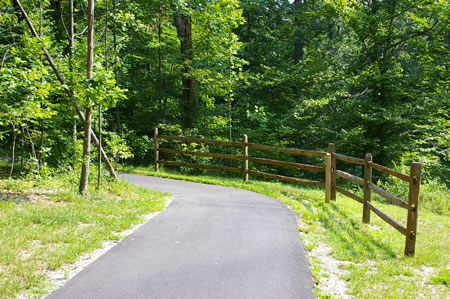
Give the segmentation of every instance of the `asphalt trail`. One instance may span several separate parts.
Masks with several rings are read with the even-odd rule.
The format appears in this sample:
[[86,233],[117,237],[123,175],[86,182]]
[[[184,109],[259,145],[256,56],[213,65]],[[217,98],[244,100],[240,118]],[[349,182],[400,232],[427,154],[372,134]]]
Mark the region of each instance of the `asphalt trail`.
[[61,288],[51,294],[48,298],[316,298],[313,294],[313,284],[305,251],[298,234],[295,216],[287,207],[276,199],[249,191],[226,187],[123,173],[122,177],[137,185],[156,190],[164,191],[174,195],[172,204],[163,212],[149,221],[78,274]]

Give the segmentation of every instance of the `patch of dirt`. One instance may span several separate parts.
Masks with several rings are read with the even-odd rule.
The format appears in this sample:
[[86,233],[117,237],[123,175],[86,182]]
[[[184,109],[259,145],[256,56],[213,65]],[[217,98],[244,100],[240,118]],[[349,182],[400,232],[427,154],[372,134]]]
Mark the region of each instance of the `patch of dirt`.
[[23,193],[13,192],[6,190],[0,190],[0,201],[10,201],[16,203],[25,203],[29,202],[46,204],[49,205],[60,204],[62,203],[50,200],[50,196],[57,193],[63,191],[58,189],[29,189],[27,193]]
[[333,258],[330,254],[331,248],[322,243],[318,243],[309,253],[308,251],[308,256],[315,259],[320,263],[321,269],[321,274],[326,274],[320,276],[319,283],[317,289],[323,293],[329,294],[337,298],[352,298],[352,296],[347,293],[348,289],[346,281],[341,278],[344,275],[348,273],[348,271],[344,270],[344,266],[353,263],[348,261],[341,261]]
[[[449,287],[448,286],[442,285],[436,285],[430,284],[430,281],[433,276],[437,275],[438,271],[434,268],[432,267],[422,266],[420,270],[417,269],[413,269],[414,272],[419,275],[421,279],[417,282],[421,287],[420,289],[428,288],[431,291],[433,298],[439,298],[440,294],[444,294],[446,292],[442,290]],[[421,294],[421,297],[425,297],[425,294]]]
[[78,227],[82,229],[85,228],[93,226],[93,224],[91,223],[86,223],[78,222]]
[[2,191],[0,194],[0,201],[9,201],[17,203],[23,203],[31,201],[31,199],[23,194],[6,192]]
[[[316,246],[311,251],[307,251],[308,258],[311,260],[315,260],[320,263],[321,271],[321,275],[317,282],[315,278],[316,289],[325,294],[329,294],[336,298],[352,298],[352,296],[347,293],[348,291],[347,283],[341,277],[349,272],[344,269],[344,265],[355,264],[348,261],[341,261],[334,258],[330,255],[331,248],[322,243],[318,242]],[[287,205],[288,208],[296,215],[298,227],[300,228],[305,226],[301,218],[297,212],[293,210]],[[300,232],[301,239],[304,240],[302,236],[307,233],[303,232]],[[324,230],[322,225],[321,228]]]

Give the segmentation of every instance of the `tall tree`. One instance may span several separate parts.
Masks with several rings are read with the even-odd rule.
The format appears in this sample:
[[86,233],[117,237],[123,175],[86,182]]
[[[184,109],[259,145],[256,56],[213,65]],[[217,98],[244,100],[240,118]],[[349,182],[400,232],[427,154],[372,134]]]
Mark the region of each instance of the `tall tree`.
[[[98,139],[99,137],[98,152],[98,183],[97,187],[100,188],[101,183],[102,163],[101,153],[102,147],[102,105],[101,100],[98,105],[98,130],[99,134]],[[104,52],[105,58],[105,71],[108,72],[109,67],[109,63],[108,58],[109,60],[108,38],[109,13],[109,0],[106,0],[106,9],[105,32],[105,50],[104,48],[105,54]]]
[[[74,44],[75,40],[74,29],[74,0],[69,0],[69,61],[70,83],[70,88],[72,100],[73,102],[74,90],[75,81],[74,78]],[[72,165],[75,166],[77,159],[77,119],[75,114],[73,120],[73,127],[72,131],[73,141],[73,149],[72,153],[73,155],[72,159],[73,159]]]
[[196,86],[196,80],[191,71],[194,55],[193,51],[192,34],[192,20],[190,15],[187,13],[184,15],[178,15],[174,17],[174,22],[177,29],[178,38],[180,39],[181,51],[184,62],[184,68],[182,76],[183,94],[184,120],[184,124],[185,128],[194,128],[197,120],[198,108],[198,104],[195,92]]
[[[117,42],[117,28],[116,24],[117,4],[117,0],[112,0],[113,2],[113,12],[114,16],[113,21],[113,29],[112,27],[113,34],[113,38],[114,60],[114,73],[115,79],[117,82],[118,78],[117,72],[118,70],[118,56],[117,49],[118,51]],[[120,113],[120,109],[119,102],[117,102],[116,105],[115,109],[115,113],[116,133],[120,136],[121,134],[121,128]]]
[[[83,156],[82,167],[80,181],[79,192],[83,194],[87,192],[88,186],[88,182],[90,162],[91,131],[92,106],[92,102],[88,95],[86,101],[85,114],[85,118],[83,123],[84,129]],[[94,0],[88,0],[88,18],[87,59],[87,72],[86,76],[87,80],[87,84],[86,88],[89,88],[89,82],[92,78],[93,65],[94,61]]]
[[294,16],[295,22],[295,37],[294,58],[294,62],[297,63],[302,60],[303,60],[304,44],[304,37],[301,19],[300,15],[302,11],[303,5],[305,4],[306,0],[295,0],[294,2],[295,18]]

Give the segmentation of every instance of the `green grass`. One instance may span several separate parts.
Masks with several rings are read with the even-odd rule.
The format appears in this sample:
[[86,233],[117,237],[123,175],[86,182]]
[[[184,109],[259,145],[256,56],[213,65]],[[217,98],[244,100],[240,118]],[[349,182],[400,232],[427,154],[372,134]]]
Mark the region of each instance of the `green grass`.
[[438,275],[431,278],[431,283],[436,284],[440,284],[445,285],[448,287],[450,284],[450,269],[443,269]]
[[[178,173],[162,172],[156,173],[148,168],[138,167],[139,168],[127,167],[124,171],[156,176],[187,180],[204,183],[231,186],[246,189],[268,195],[279,199],[299,214],[298,229],[308,251],[312,251],[319,243],[325,244],[332,249],[330,253],[335,259],[351,262],[344,264],[341,279],[346,280],[350,294],[357,298],[448,298],[450,294],[448,288],[450,244],[450,216],[435,214],[428,208],[419,209],[418,232],[415,257],[403,257],[405,237],[372,213],[370,225],[362,224],[362,205],[339,194],[335,203],[325,203],[323,190],[280,183],[260,181],[251,179],[248,183],[244,183],[238,178],[184,175]],[[384,203],[375,202],[377,207],[405,226],[407,211],[403,209]],[[319,297],[329,298],[330,294],[321,293],[320,279],[327,276],[326,267],[315,258],[311,256],[312,272],[319,282],[317,292]]]
[[[124,181],[115,182],[106,180],[100,190],[96,190],[92,185],[87,196],[81,196],[77,193],[78,173],[67,173],[56,177],[40,180],[20,179],[16,180],[0,179],[0,191],[4,197],[0,204],[0,298],[11,298],[23,293],[35,297],[41,297],[49,290],[50,282],[47,275],[48,271],[59,269],[68,264],[74,263],[81,255],[102,247],[104,240],[118,240],[122,238],[121,232],[145,220],[143,215],[165,209],[165,194],[136,187]],[[9,200],[4,200],[7,193]]]

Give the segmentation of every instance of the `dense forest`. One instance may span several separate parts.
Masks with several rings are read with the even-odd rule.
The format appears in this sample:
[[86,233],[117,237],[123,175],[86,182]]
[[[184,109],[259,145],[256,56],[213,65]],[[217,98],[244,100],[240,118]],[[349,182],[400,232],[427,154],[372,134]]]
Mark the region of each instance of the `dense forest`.
[[339,152],[358,157],[371,152],[378,163],[397,168],[414,161],[423,162],[426,178],[448,183],[450,162],[449,75],[449,6],[446,0],[240,0],[127,0],[80,1],[76,0],[0,0],[0,153],[7,173],[12,176],[24,171],[38,174],[49,169],[68,169],[90,160],[98,162],[98,150],[95,144],[88,148],[89,124],[104,147],[105,153],[114,166],[118,163],[149,164],[153,162],[152,139],[153,131],[157,126],[163,133],[239,141],[245,133],[251,142],[296,148],[324,150],[329,143],[335,143]]

